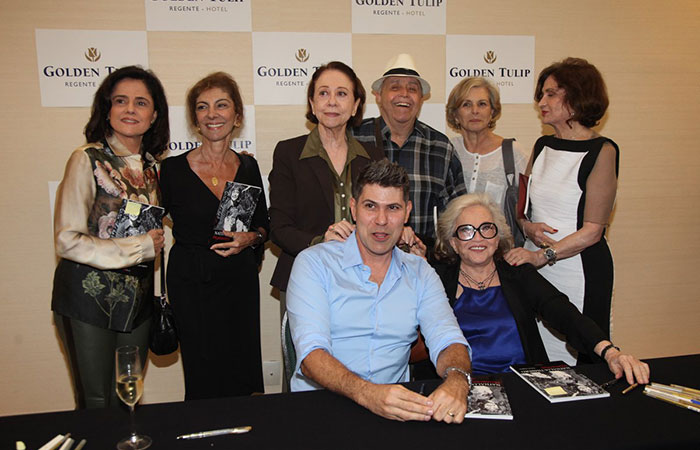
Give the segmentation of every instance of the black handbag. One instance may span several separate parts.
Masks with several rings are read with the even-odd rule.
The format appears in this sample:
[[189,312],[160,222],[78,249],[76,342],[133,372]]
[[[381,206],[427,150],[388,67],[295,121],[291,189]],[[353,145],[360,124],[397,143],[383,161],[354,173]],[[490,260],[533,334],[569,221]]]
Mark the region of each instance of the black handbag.
[[154,296],[154,307],[153,322],[151,328],[149,345],[150,351],[157,355],[166,355],[175,352],[178,347],[178,341],[174,318],[174,314],[172,308],[167,300],[165,277],[165,262],[164,251],[161,249],[161,288],[160,286],[161,294]]
[[523,247],[525,240],[524,232],[521,230],[517,221],[517,206],[519,194],[519,190],[516,184],[516,178],[513,151],[513,139],[504,139],[502,143],[502,152],[504,164],[504,169],[508,186],[506,192],[504,204],[504,212],[506,220],[511,230],[515,247]]

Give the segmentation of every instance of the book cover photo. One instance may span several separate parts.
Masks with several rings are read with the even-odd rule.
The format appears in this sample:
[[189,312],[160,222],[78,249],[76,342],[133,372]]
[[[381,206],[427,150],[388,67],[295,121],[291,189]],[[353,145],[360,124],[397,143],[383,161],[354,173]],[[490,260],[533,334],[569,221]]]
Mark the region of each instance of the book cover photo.
[[263,190],[259,187],[231,181],[227,181],[216,215],[214,230],[213,242],[224,242],[232,240],[225,236],[223,231],[244,232],[248,232],[256,208],[259,197]]
[[467,418],[513,420],[512,412],[505,388],[500,380],[487,381],[480,381],[474,380],[468,396],[468,410],[464,417]]
[[164,208],[127,199],[124,199],[118,212],[111,232],[109,237],[118,238],[142,235],[153,229],[158,229],[162,228],[162,221],[164,213]]
[[556,361],[548,363],[531,365],[524,364],[511,366],[511,370],[552,403],[610,397],[609,393],[587,377],[576,372],[567,364],[561,361]]

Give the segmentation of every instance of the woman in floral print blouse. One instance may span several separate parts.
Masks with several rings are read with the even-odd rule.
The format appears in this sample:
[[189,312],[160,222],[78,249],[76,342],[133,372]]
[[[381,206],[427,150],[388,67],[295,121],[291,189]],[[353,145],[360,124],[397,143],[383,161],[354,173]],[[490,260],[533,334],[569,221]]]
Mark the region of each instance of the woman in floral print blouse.
[[164,245],[163,229],[153,229],[141,235],[118,238],[111,237],[118,211],[125,199],[153,205],[161,204],[155,165],[156,158],[165,150],[169,137],[168,105],[162,85],[153,73],[136,66],[117,69],[105,78],[95,95],[90,119],[85,128],[87,143],[74,151],[68,161],[63,179],[57,191],[54,230],[56,252],[60,259],[55,272],[52,302],[55,322],[71,365],[78,407],[105,407],[117,403],[114,376],[114,354],[117,347],[130,344],[139,345],[143,363],[147,355],[153,292],[153,261]]

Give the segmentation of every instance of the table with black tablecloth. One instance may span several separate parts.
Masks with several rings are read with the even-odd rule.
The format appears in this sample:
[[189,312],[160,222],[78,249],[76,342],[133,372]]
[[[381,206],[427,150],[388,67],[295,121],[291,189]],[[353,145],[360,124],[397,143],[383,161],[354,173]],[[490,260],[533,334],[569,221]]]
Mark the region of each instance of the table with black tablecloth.
[[[153,449],[266,449],[289,448],[322,449],[456,449],[461,448],[486,449],[620,449],[645,448],[700,449],[700,414],[643,395],[641,386],[625,395],[620,394],[628,383],[620,382],[610,388],[610,398],[551,404],[513,373],[501,374],[513,411],[514,421],[469,419],[459,426],[433,422],[400,422],[383,419],[345,398],[327,391],[321,391],[146,405],[138,406],[136,412],[137,430],[153,438]],[[57,434],[71,433],[77,440],[87,438],[86,450],[113,449],[117,441],[129,434],[129,418],[127,408],[102,409],[0,417],[0,449],[14,449],[16,440],[23,440],[30,450],[38,448]],[[700,388],[700,354],[647,360],[652,370],[652,381]],[[176,435],[251,424],[251,433],[185,441],[176,440]],[[611,375],[604,364],[576,367],[578,371],[601,383],[610,379]],[[428,392],[437,386],[438,380],[425,383]],[[418,384],[408,385],[417,390]]]

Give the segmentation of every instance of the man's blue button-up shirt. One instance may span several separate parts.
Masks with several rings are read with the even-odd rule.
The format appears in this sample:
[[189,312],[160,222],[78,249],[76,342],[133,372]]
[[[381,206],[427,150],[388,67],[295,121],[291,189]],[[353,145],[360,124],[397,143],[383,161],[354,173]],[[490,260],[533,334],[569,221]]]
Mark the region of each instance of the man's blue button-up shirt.
[[455,343],[468,345],[452,311],[439,277],[424,259],[405,253],[397,248],[393,248],[391,264],[381,286],[369,280],[371,272],[361,259],[355,232],[343,243],[334,241],[313,246],[300,253],[295,259],[287,291],[287,307],[292,336],[297,354],[297,364],[291,382],[292,392],[322,388],[301,373],[300,364],[313,350],[323,349],[360,377],[375,383],[394,383],[408,381],[408,363],[411,345],[416,339],[419,325],[434,365],[441,350]]

